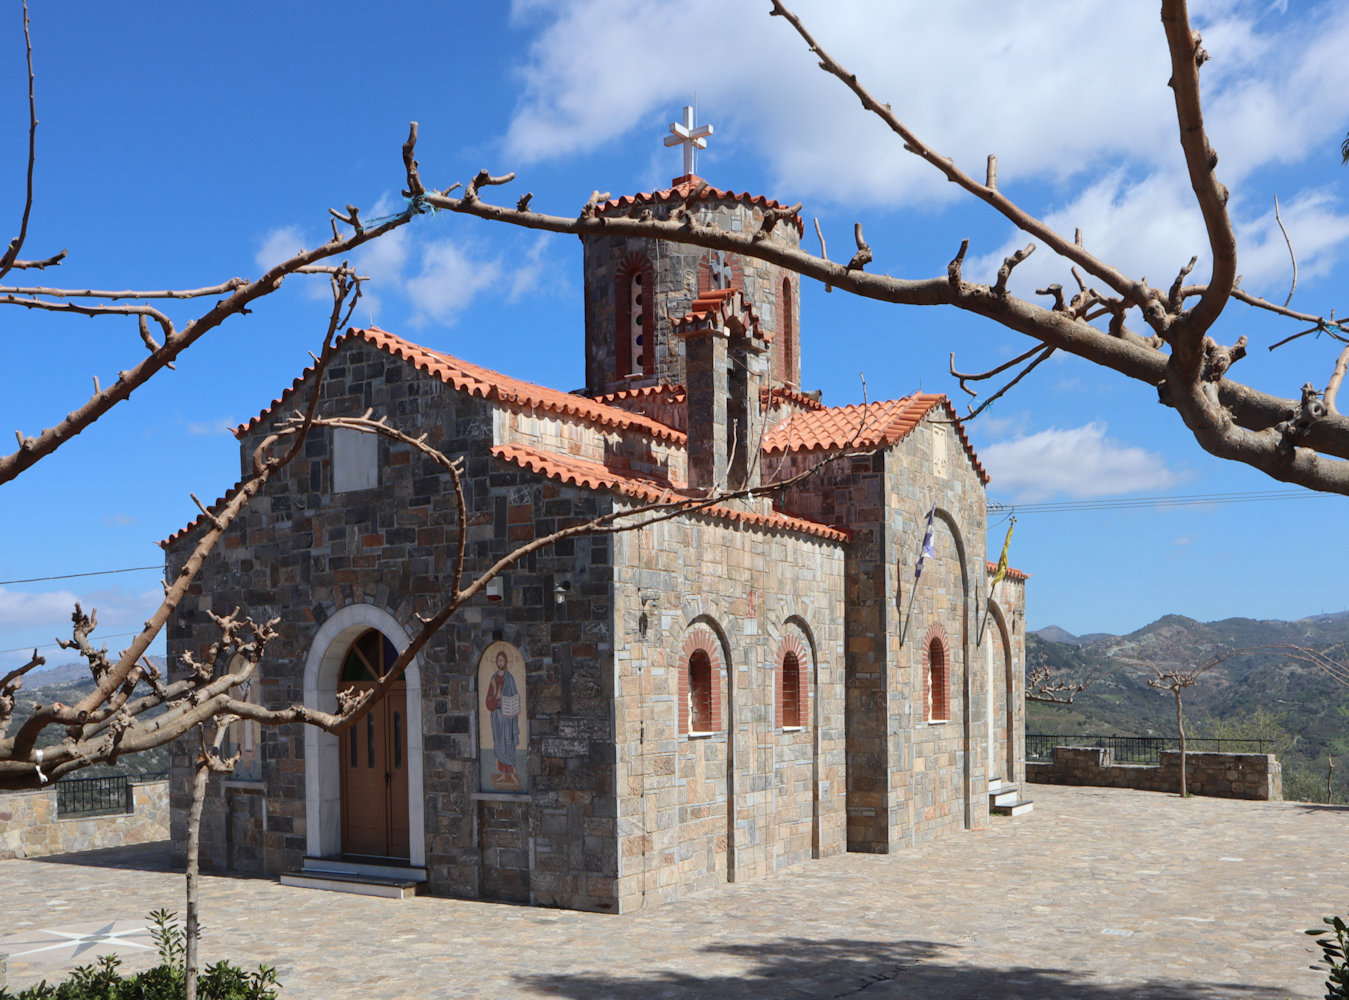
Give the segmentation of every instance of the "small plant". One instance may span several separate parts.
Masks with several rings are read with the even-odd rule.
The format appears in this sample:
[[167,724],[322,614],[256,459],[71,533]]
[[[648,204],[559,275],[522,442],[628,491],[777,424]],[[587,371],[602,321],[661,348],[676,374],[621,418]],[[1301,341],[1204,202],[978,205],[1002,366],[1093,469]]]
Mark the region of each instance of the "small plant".
[[1323,953],[1321,963],[1309,967],[1315,971],[1323,971],[1322,964],[1330,970],[1326,983],[1327,990],[1324,1000],[1349,1000],[1349,964],[1346,960],[1346,953],[1349,949],[1349,926],[1338,916],[1323,918],[1323,922],[1331,929],[1309,929],[1305,933],[1315,937]]
[[[67,980],[54,986],[44,982],[13,995],[0,986],[0,1000],[181,1000],[185,991],[186,934],[173,913],[162,908],[149,914],[148,919],[154,926],[150,933],[157,946],[160,964],[145,972],[124,977],[118,972],[122,960],[115,955],[100,956],[95,964],[77,967]],[[274,968],[262,966],[250,973],[226,961],[207,966],[198,981],[198,997],[202,1000],[274,1000],[278,995],[277,975]]]

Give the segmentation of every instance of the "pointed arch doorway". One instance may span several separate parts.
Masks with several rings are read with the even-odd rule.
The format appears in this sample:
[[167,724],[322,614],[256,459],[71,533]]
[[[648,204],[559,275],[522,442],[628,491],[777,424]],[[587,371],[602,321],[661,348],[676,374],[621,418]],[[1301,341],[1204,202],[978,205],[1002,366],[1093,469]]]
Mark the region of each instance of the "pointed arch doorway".
[[[340,736],[341,853],[361,857],[406,859],[410,857],[409,816],[409,777],[407,684],[400,677],[368,714]],[[358,692],[370,689],[383,677],[399,655],[392,641],[373,627],[359,634],[343,654],[337,690]]]

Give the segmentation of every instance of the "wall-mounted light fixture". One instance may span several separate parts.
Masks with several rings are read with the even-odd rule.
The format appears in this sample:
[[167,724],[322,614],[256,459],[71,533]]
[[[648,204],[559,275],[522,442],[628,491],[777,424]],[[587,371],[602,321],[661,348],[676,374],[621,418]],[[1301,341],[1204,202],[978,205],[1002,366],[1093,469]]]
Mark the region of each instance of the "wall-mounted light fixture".
[[501,577],[496,577],[488,582],[486,589],[486,595],[488,600],[492,602],[498,602],[502,600],[503,594],[503,583]]
[[563,580],[554,587],[553,592],[555,604],[560,605],[565,604],[569,592],[571,588],[571,582],[568,580]]

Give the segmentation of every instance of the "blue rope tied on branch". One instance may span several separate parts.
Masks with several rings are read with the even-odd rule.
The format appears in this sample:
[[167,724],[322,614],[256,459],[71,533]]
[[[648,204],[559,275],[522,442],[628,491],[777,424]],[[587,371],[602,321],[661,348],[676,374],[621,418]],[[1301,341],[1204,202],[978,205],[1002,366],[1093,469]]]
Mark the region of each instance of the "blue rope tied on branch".
[[400,212],[361,221],[362,228],[372,228],[397,219],[410,219],[413,215],[436,214],[441,210],[436,206],[428,203],[424,194],[419,194],[413,197],[404,198],[405,208]]

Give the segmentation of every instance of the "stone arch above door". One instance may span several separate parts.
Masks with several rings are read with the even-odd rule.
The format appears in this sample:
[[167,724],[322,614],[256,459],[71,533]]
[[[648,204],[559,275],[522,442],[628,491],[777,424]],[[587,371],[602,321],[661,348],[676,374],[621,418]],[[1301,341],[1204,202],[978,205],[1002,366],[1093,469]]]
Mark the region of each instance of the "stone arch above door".
[[[336,695],[343,657],[352,642],[367,629],[376,629],[389,639],[401,655],[412,639],[399,621],[385,610],[366,604],[352,604],[338,610],[319,627],[306,658],[303,682],[303,704],[331,712],[336,706]],[[306,854],[317,857],[334,855],[341,851],[341,805],[338,737],[312,726],[305,726],[305,782]],[[407,734],[409,797],[410,863],[415,866],[425,865],[425,840],[420,669],[422,662],[420,654],[404,669],[407,694]]]

